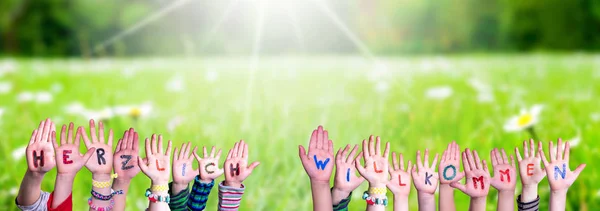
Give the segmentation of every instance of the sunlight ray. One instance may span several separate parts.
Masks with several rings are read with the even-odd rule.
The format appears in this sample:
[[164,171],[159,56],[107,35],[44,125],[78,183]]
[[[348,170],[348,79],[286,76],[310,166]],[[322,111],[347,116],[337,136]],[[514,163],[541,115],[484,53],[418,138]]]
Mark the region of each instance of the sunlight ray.
[[245,109],[244,120],[242,126],[242,130],[248,130],[250,125],[250,121],[252,110],[253,89],[255,81],[255,76],[260,60],[260,54],[262,38],[263,29],[264,25],[265,7],[264,0],[258,0],[257,14],[258,16],[254,38],[252,54],[251,61],[249,67],[250,70],[249,75],[248,83],[246,89]]
[[150,14],[143,19],[132,26],[120,32],[107,40],[102,42],[95,47],[93,53],[97,53],[102,50],[111,45],[115,42],[137,31],[148,24],[153,22],[160,18],[161,18],[170,12],[186,3],[191,0],[176,0],[165,7],[154,13]]
[[293,9],[292,10],[289,6],[289,4],[285,9],[290,19],[294,32],[295,36],[297,39],[303,51],[306,48],[305,45],[303,32],[298,23],[296,14]]
[[200,46],[200,50],[204,49],[212,40],[217,31],[218,31],[223,23],[229,16],[232,10],[232,9],[239,0],[230,0],[225,10],[218,20],[211,28],[209,32],[208,32]]

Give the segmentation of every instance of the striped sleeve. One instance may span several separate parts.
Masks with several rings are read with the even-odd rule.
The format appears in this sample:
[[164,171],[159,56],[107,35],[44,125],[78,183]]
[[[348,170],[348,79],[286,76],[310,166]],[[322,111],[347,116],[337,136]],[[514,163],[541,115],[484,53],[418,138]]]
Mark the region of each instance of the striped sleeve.
[[521,211],[538,211],[539,209],[539,203],[540,199],[538,194],[538,196],[536,199],[530,202],[522,202],[521,199],[521,195],[519,195],[517,199],[518,210]]
[[187,205],[187,207],[191,210],[197,211],[198,210],[204,210],[210,193],[214,185],[214,180],[209,183],[205,183],[201,182],[199,176],[196,176],[194,183],[192,187],[192,190],[188,198]]
[[222,182],[219,185],[219,199],[218,210],[221,211],[237,211],[239,207],[245,188],[243,184],[241,188],[230,187],[228,186],[224,186]]
[[187,207],[186,205],[189,193],[189,187],[175,194],[170,191],[174,190],[171,188],[172,184],[172,183],[173,182],[169,183],[169,189],[170,201],[169,206],[171,211],[187,211]]
[[333,205],[333,211],[348,211],[348,206],[351,200],[352,192],[350,192],[350,194],[338,204],[337,205]]

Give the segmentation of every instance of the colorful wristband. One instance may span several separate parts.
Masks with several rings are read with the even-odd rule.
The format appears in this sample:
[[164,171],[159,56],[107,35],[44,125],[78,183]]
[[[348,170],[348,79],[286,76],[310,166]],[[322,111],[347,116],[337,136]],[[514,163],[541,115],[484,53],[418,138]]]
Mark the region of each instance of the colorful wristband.
[[155,203],[160,202],[170,203],[170,197],[168,194],[164,196],[159,195],[155,194],[154,195],[150,189],[147,189],[145,195],[148,199],[150,201]]
[[111,179],[107,181],[97,181],[92,179],[93,188],[94,187],[99,188],[107,188],[111,186],[112,184],[112,179],[117,178],[118,176],[118,174],[111,174]]
[[387,191],[387,188],[383,187],[370,187],[368,191],[369,195],[385,195]]
[[166,185],[152,185],[150,189],[153,192],[164,192],[169,190],[169,188],[168,184]]
[[369,195],[368,191],[365,191],[363,194],[362,198],[365,200],[366,200],[367,204],[372,205],[380,205],[387,206],[388,202],[387,197],[385,196],[381,198],[379,198],[373,197]]
[[99,207],[93,204],[92,202],[92,198],[91,196],[88,200],[88,204],[92,210],[101,211],[108,211],[112,210],[115,204],[114,198],[110,200],[110,205],[105,207]]
[[119,194],[123,194],[123,190],[116,191],[112,189],[111,190],[111,194],[109,195],[104,195],[97,192],[92,189],[91,193],[93,197],[100,200],[107,201],[111,199],[112,199],[113,196]]

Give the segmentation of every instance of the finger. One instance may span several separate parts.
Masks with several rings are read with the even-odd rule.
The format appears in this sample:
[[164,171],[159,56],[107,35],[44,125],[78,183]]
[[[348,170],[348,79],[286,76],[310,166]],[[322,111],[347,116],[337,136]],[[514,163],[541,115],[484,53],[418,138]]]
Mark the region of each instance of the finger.
[[123,139],[119,139],[117,145],[115,149],[115,153],[116,153],[122,150],[122,145]]
[[42,140],[42,136],[44,129],[45,124],[45,120],[42,120],[39,125],[37,130],[38,132],[36,134],[35,141],[33,142],[40,142]]
[[244,152],[245,146],[246,144],[244,140],[241,140],[239,145],[238,146],[238,157],[244,157]]
[[78,132],[76,136],[78,136],[82,137],[84,142],[86,146],[86,147],[90,147],[92,144],[92,143],[89,139],[86,132],[85,133],[85,129],[81,126],[79,127],[78,128]]
[[214,147],[213,145],[211,149],[210,157],[213,158],[215,157],[216,149],[215,145]]
[[545,154],[543,151],[543,150],[541,142],[541,140],[538,145],[538,156],[541,156],[542,160],[543,163],[545,167],[548,167],[549,165],[549,163]]
[[441,158],[441,162],[447,161],[446,160],[446,156],[449,152],[448,148],[447,150],[444,150]]
[[[542,144],[542,143],[540,140],[538,143],[538,151],[537,149],[538,153],[534,156],[537,158],[541,157],[540,156],[540,152],[539,154],[540,149],[543,149]],[[533,150],[533,149],[534,148],[530,149]]]
[[98,125],[99,129],[98,134],[100,144],[101,143],[105,143],[104,140],[105,142],[104,131],[104,126],[102,121],[99,121]]
[[553,147],[553,143],[551,140],[549,143],[550,159],[550,161],[553,162],[556,160],[556,152]]
[[133,141],[133,149],[137,155],[138,151],[139,153],[139,137],[137,132],[134,132]]
[[328,132],[329,131],[325,130],[323,132],[323,142],[324,140],[323,146],[326,151],[329,151],[329,141],[328,143],[329,139]]
[[376,145],[375,152],[376,154],[381,156],[381,148],[380,137],[378,136],[377,135],[376,140],[375,147]]
[[97,133],[96,132],[95,123],[93,119],[90,119],[89,124],[90,130],[90,134],[92,139],[92,143],[97,143],[98,141]]
[[38,135],[38,129],[35,129],[32,133],[29,143],[30,146],[32,144],[35,143],[37,135]]
[[473,153],[475,158],[475,162],[476,168],[481,169],[482,167],[482,163],[480,157],[479,158],[478,154],[476,150],[473,150]]
[[370,157],[369,150],[367,143],[367,141],[365,140],[363,140],[362,145],[362,153],[364,158],[366,159]]
[[420,172],[423,167],[423,164],[421,158],[421,153],[419,149],[416,154],[417,170],[418,171]]
[[566,144],[565,148],[563,160],[567,161],[565,162],[567,163],[569,162],[570,152],[570,144],[569,142],[565,142],[565,146]]
[[91,148],[87,151],[83,157],[83,163],[87,163],[88,161],[94,153],[97,150],[95,149],[97,148],[93,147]]
[[358,149],[358,145],[354,145],[354,146],[348,157],[345,157],[345,155],[342,157],[344,158],[346,163],[348,163],[352,161],[353,160],[354,160],[356,153]]
[[132,149],[136,148],[134,146],[134,140],[136,135],[135,135],[136,133],[134,129],[132,128],[130,128],[128,132],[128,138],[127,142],[124,143],[127,143],[127,147],[128,149]]
[[450,186],[454,188],[458,189],[464,193],[466,193],[467,190],[466,185],[462,184],[461,184],[458,182],[454,182],[450,183]]
[[[113,130],[111,129],[109,129],[109,133],[107,143],[110,148],[112,148],[113,142]],[[103,134],[102,136],[104,136]]]
[[186,146],[185,147],[185,152],[181,158],[181,159],[185,159],[189,158],[191,148],[190,145],[191,147],[191,142],[188,142]]
[[[183,152],[183,150],[181,151],[180,152],[178,147],[175,147],[174,150],[174,156],[173,161],[180,160],[182,156]],[[184,146],[182,143],[182,147]]]
[[146,157],[150,157],[148,156],[152,155],[152,149],[151,142],[147,137],[145,140],[145,149]]
[[199,163],[202,159],[197,153],[198,152],[194,151],[192,153],[195,158]]
[[488,176],[489,175],[489,171],[485,158],[483,161],[482,159],[483,166],[483,170],[487,172]]
[[203,146],[203,154],[204,158],[208,158],[208,154],[206,146]]
[[468,162],[470,166],[470,168],[471,170],[478,169],[476,164],[475,163],[473,156],[473,154],[469,148],[466,149],[466,154]]
[[59,147],[56,139],[56,135],[55,132],[52,132],[51,137],[52,142],[51,140],[51,142],[56,152],[56,148],[57,150],[58,148]]
[[172,148],[172,142],[170,139],[168,142],[167,148],[165,154],[167,157],[170,157]]
[[332,140],[328,140],[328,145],[327,152],[330,154],[328,155],[333,155],[333,144]]
[[514,158],[514,156],[512,155],[510,156],[511,160],[512,164],[510,165],[514,166],[512,167],[516,169],[516,164]]
[[309,150],[314,149],[316,149],[317,143],[317,130],[313,130],[313,131],[310,138],[309,145]]
[[[127,129],[124,133],[122,138],[120,139],[119,140],[117,144],[119,149],[124,150],[128,149],[129,132]],[[133,136],[133,134],[130,135]]]
[[49,138],[48,140],[50,134],[51,120],[48,118],[44,124],[44,126],[43,130],[42,137],[41,141],[44,142],[48,142]]
[[389,168],[390,172],[394,171],[399,169],[397,160],[398,160],[395,152],[392,152],[392,166],[393,167]]
[[509,164],[509,160],[507,155],[503,147],[501,151],[502,153],[503,163],[505,164]]
[[494,166],[498,165],[498,163],[496,153],[496,149],[492,149],[490,152],[490,158],[492,162],[493,167]]
[[[406,169],[406,172],[411,172],[413,168],[413,164],[412,166],[410,159],[407,163],[407,168],[409,169]],[[404,172],[404,167],[402,162],[401,165],[402,165],[401,167]],[[401,157],[402,159],[402,155],[401,153]]]
[[60,144],[62,145],[68,143],[66,138],[66,134],[67,126],[65,125],[63,125],[61,129],[60,138]]
[[431,170],[432,168],[435,172],[436,168],[439,155],[439,153],[436,153],[436,154],[432,163]]
[[[524,154],[526,158],[530,156],[529,150],[528,143],[529,142],[525,141],[523,143]],[[533,148],[530,149],[533,151]]]
[[357,157],[354,162],[355,166],[355,167],[361,176],[362,175],[366,175],[366,171],[364,167],[362,166],[358,157]]
[[500,151],[496,148],[494,148],[494,152],[497,164],[503,164],[504,162],[500,154]]
[[335,157],[336,163],[338,163],[342,162],[342,156],[341,154],[342,148],[341,148],[337,150]]
[[165,152],[164,150],[163,152],[163,139],[162,135],[159,135],[158,138],[158,149],[157,153],[161,154]]
[[227,160],[232,158],[232,151],[234,150],[231,149],[228,151]]
[[[148,169],[149,168],[146,164],[146,162],[144,162],[138,155],[138,166],[140,167],[141,171],[145,173],[146,175],[148,171]],[[146,139],[146,142],[148,142],[148,139]]]
[[[197,146],[194,146],[193,151],[192,149],[192,153],[196,153],[197,150]],[[186,159],[190,159],[192,155],[188,154]]]
[[429,168],[429,150],[426,148],[424,156],[424,164],[423,166],[427,168],[428,166]]
[[244,143],[244,148],[243,155],[242,157],[247,159],[248,157],[248,144],[246,143]]
[[219,149],[215,157],[216,160],[218,161],[220,158],[222,151],[223,150]]
[[469,162],[466,153],[467,155],[466,151],[464,152],[462,152],[462,160],[464,168],[464,171],[469,172],[471,171],[471,166]]
[[559,138],[558,141],[557,145],[557,149],[556,160],[563,160],[563,143],[561,138]]
[[234,147],[232,151],[233,151],[232,153],[232,157],[238,157],[238,154],[237,154],[239,150],[239,142],[236,142],[234,145]]
[[530,155],[528,156],[533,157],[537,155],[535,155],[536,151],[537,150],[533,150],[535,149],[534,146],[534,140],[532,139],[530,139]]
[[[399,166],[396,166],[400,168],[400,170],[404,171],[405,169],[404,164],[404,160],[403,155],[404,154],[400,153],[400,161]],[[409,160],[408,164],[409,168],[411,166],[410,164],[410,160]]]
[[573,181],[577,179],[577,178],[584,169],[585,169],[586,165],[587,164],[580,164],[573,172]]
[[322,126],[318,126],[317,133],[317,149],[322,149],[324,148],[323,144],[324,146],[323,133],[323,128]]
[[390,143],[388,141],[386,144],[386,148],[385,148],[383,157],[387,160],[388,160],[389,156],[390,147]]
[[374,156],[378,154],[375,151],[375,145],[374,147],[375,143],[374,137],[372,134],[369,138],[369,152],[370,156]]
[[152,134],[151,139],[151,154],[157,154],[157,139],[156,134]]
[[522,158],[518,147],[515,147],[515,154],[519,163],[522,161]]

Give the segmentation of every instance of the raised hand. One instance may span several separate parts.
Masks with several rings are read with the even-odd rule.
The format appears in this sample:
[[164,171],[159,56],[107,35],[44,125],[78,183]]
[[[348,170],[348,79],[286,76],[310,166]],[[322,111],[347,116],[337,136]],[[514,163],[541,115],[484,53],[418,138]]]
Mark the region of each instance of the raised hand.
[[333,168],[333,164],[328,163],[333,159],[333,142],[329,140],[328,133],[322,126],[319,126],[317,130],[314,130],[310,138],[308,156],[305,149],[301,144],[299,147],[299,156],[301,160],[303,166],[311,181],[316,182],[320,182],[329,183],[331,175]]
[[139,150],[139,140],[138,133],[132,128],[128,129],[130,130],[125,131],[123,136],[118,142],[113,158],[116,162],[113,162],[114,172],[117,173],[119,179],[130,180],[134,177],[140,172],[140,168],[138,164]]
[[111,174],[113,165],[112,166],[113,160],[112,146],[113,136],[113,130],[109,130],[108,142],[105,142],[104,129],[103,123],[100,120],[98,130],[99,134],[96,133],[96,127],[93,119],[89,121],[91,140],[90,141],[84,128],[79,126],[78,131],[82,137],[88,150],[95,147],[96,151],[95,152],[96,158],[89,159],[85,165],[93,174]]
[[236,142],[233,149],[230,149],[226,160],[224,165],[225,171],[225,178],[224,185],[226,186],[240,188],[244,180],[251,174],[255,167],[259,165],[259,162],[253,162],[248,167],[248,146],[242,139],[240,142]]
[[223,174],[224,170],[218,167],[219,161],[221,154],[221,149],[219,149],[215,157],[216,148],[213,146],[209,155],[205,146],[203,148],[204,158],[200,157],[194,149],[193,154],[199,164],[199,169],[200,180],[205,183],[209,183],[215,179]]
[[85,164],[91,157],[96,150],[95,148],[89,148],[85,155],[84,155],[79,152],[80,136],[78,132],[76,136],[74,141],[73,139],[74,131],[74,125],[71,121],[68,128],[68,135],[67,132],[67,126],[65,125],[62,126],[60,137],[60,147],[56,140],[56,135],[53,130],[51,136],[53,146],[55,150],[59,156],[56,157],[57,169],[57,174],[70,175],[74,177],[77,173]]
[[162,135],[157,136],[156,134],[152,134],[151,141],[147,138],[145,139],[146,163],[138,156],[138,164],[144,174],[148,176],[151,180],[153,185],[163,185],[168,183],[170,175],[170,158],[172,142],[169,139],[166,151],[163,150]]
[[480,160],[480,159],[476,150],[471,151],[468,147],[465,152],[462,153],[462,160],[464,167],[466,178],[465,184],[461,184],[457,181],[450,184],[451,186],[460,190],[472,198],[484,198],[488,195],[490,183],[490,175],[487,164],[485,160]]
[[371,187],[385,187],[388,181],[388,171],[389,161],[388,163],[389,155],[389,148],[390,146],[389,141],[386,145],[383,155],[381,154],[380,141],[380,137],[376,137],[376,142],[375,137],[371,135],[367,146],[367,140],[363,140],[362,146],[363,150],[362,152],[365,164],[364,168],[360,163],[360,156],[355,159],[355,165],[360,174],[368,181]]
[[534,140],[530,138],[530,147],[528,147],[527,141],[523,141],[523,147],[524,153],[522,157],[517,146],[515,149],[515,153],[517,157],[519,164],[519,170],[521,177],[521,182],[524,188],[529,185],[533,185],[537,186],[546,175],[546,171],[541,168],[541,160],[540,153],[537,153],[537,150],[541,151],[542,147],[542,143],[541,140],[538,144],[538,149],[534,151]]
[[461,180],[464,176],[464,172],[460,172],[460,149],[456,141],[451,142],[453,143],[449,143],[447,148],[444,152],[441,159],[438,170],[440,184],[449,184]]
[[[355,156],[359,145],[355,145],[348,156],[348,152],[350,149],[349,143],[344,149],[340,148],[337,152],[335,157],[336,161],[336,169],[333,189],[332,192],[332,200],[333,204],[337,204],[345,198],[361,184],[366,180],[361,176],[356,176],[355,171],[356,170],[355,163]],[[359,154],[358,160],[362,154]]]
[[439,154],[436,153],[436,155],[430,167],[429,162],[429,152],[426,148],[424,155],[424,162],[421,161],[421,152],[417,150],[416,158],[417,162],[414,166],[413,164],[412,175],[415,187],[419,193],[434,194],[437,188],[439,176],[435,171],[437,164]]
[[[174,186],[176,184],[185,185],[185,187],[198,175],[198,171],[193,168],[192,164],[193,159],[190,153],[190,148],[191,142],[186,143],[182,144],[180,151],[176,146],[174,150],[172,169],[173,168],[172,174]],[[198,147],[194,147],[193,154],[196,154],[197,148]],[[176,190],[175,193],[179,193]]]
[[387,182],[387,186],[394,195],[396,197],[408,197],[410,192],[411,183],[411,179],[412,165],[410,159],[407,164],[407,168],[405,168],[403,155],[401,152],[399,156],[400,163],[399,164],[395,152],[392,152],[392,167],[388,169],[391,179]]
[[541,147],[538,148],[538,153],[542,155],[542,160],[544,164],[550,186],[550,188],[553,192],[560,191],[566,191],[572,185],[586,165],[587,164],[581,164],[573,171],[570,170],[569,166],[570,146],[569,142],[565,142],[566,146],[564,146],[564,155],[563,152],[563,146],[562,139],[558,138],[558,143],[556,149],[552,147],[554,146],[552,141],[549,142],[550,159],[549,163]]
[[30,139],[29,144],[26,149],[26,155],[28,166],[28,170],[33,173],[44,174],[51,170],[56,166],[55,157],[55,153],[52,142],[50,142],[52,133],[55,133],[55,125],[49,118],[44,121],[41,121],[38,129],[34,130]]
[[514,161],[514,157],[511,155],[509,161],[506,153],[504,149],[501,150],[502,154],[501,156],[499,150],[496,148],[490,152],[491,159],[494,172],[494,176],[491,180],[491,185],[499,191],[510,191],[514,194],[517,178],[516,177],[516,165]]

